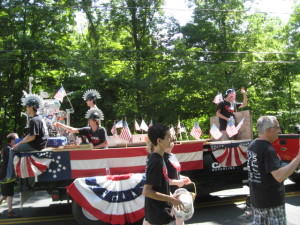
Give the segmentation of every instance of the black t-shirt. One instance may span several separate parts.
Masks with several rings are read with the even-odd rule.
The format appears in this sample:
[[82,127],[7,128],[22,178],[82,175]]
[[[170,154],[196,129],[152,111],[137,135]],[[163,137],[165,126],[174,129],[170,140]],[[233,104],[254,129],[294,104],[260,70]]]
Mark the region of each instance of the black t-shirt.
[[[178,166],[181,166],[179,165],[175,165],[175,163],[179,163],[177,159],[177,162],[172,162],[172,158],[170,157],[173,155],[165,152],[164,154],[164,158],[167,168],[168,173],[168,177],[171,179],[175,179],[179,180],[180,179],[180,175],[178,170],[179,170]],[[178,188],[178,186],[176,185],[170,185],[170,189],[173,194]]]
[[98,129],[94,132],[91,127],[85,127],[83,128],[79,128],[79,134],[82,135],[86,136],[89,142],[93,144],[93,146],[99,145],[107,140],[107,136],[106,129],[102,127],[98,127]]
[[41,118],[37,115],[36,115],[30,120],[29,125],[29,135],[32,136],[34,135],[36,139],[27,143],[33,148],[37,150],[41,150],[46,147],[47,139],[48,138],[46,135],[44,127],[44,123]]
[[[153,190],[167,195],[171,195],[170,194],[169,182],[167,169],[162,156],[155,152],[154,152],[149,156],[146,168],[146,184],[153,185]],[[151,198],[145,197],[145,219],[151,224],[165,224],[169,223],[175,219],[170,215],[172,206],[169,202],[159,201]]]
[[250,197],[253,207],[258,208],[267,208],[279,206],[285,203],[285,190],[283,182],[279,183],[272,175],[271,172],[280,168],[281,166],[281,160],[279,159],[275,150],[272,146],[270,142],[263,140],[255,139],[251,144],[248,149],[248,175],[250,191]]
[[6,176],[7,169],[9,156],[9,152],[11,148],[8,144],[6,147],[4,147],[2,154],[3,159],[2,157],[3,162],[2,160],[2,165],[0,171],[0,179],[4,179]]
[[[220,113],[226,117],[229,118],[232,116],[235,117],[234,114],[235,110],[237,110],[241,105],[241,103],[232,103],[233,104],[233,108],[231,107],[231,103],[227,101],[225,100],[221,102],[217,105],[217,110],[220,110]],[[220,128],[220,130],[226,130],[227,125],[227,121],[221,118],[219,118]]]

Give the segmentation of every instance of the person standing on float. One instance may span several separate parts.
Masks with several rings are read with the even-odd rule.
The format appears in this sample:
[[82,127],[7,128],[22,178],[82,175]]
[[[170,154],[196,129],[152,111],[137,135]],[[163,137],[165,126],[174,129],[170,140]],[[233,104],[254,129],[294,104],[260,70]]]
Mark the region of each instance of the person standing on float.
[[224,141],[224,140],[228,140],[230,139],[226,131],[227,124],[230,119],[234,119],[235,121],[235,117],[234,112],[238,110],[239,108],[243,108],[247,106],[247,97],[246,92],[244,88],[241,88],[241,92],[243,95],[243,102],[241,103],[237,103],[235,102],[236,98],[236,93],[234,89],[228,89],[225,94],[224,99],[224,101],[222,101],[217,105],[217,109],[216,113],[217,117],[219,117],[220,130],[222,134],[221,140]]

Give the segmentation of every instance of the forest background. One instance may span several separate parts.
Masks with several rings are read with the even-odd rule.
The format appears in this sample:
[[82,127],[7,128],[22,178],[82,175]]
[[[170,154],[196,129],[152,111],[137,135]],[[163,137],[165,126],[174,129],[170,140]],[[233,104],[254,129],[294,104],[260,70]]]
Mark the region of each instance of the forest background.
[[[68,96],[76,113],[71,114],[71,125],[77,127],[86,126],[85,112],[89,109],[81,97],[87,89],[96,89],[101,93],[101,99],[97,101],[97,106],[104,112],[105,119],[102,125],[107,128],[108,134],[114,122],[126,118],[132,132],[134,120],[160,122],[176,126],[178,117],[189,131],[195,122],[199,122],[205,138],[209,135],[210,117],[215,115],[216,105],[212,102],[216,94],[225,92],[229,88],[235,88],[237,92],[237,101],[243,101],[239,89],[245,86],[248,97],[248,109],[252,114],[253,126],[260,115],[276,115],[280,122],[283,133],[295,133],[295,124],[300,122],[299,117],[300,78],[299,74],[300,4],[293,4],[293,12],[287,22],[283,23],[280,19],[258,11],[250,13],[247,0],[186,0],[187,4],[191,3],[195,4],[191,21],[181,26],[176,18],[166,16],[163,8],[164,0],[113,0],[102,4],[93,0],[33,0],[29,1],[19,0],[10,1],[0,0],[0,25],[0,145],[4,144],[6,135],[13,131],[21,134],[26,124],[26,117],[20,115],[26,110],[21,104],[22,90],[28,92],[28,77],[34,77],[32,93],[48,92],[52,98],[62,84],[67,92],[75,92]],[[78,12],[85,17],[85,29],[78,29]],[[61,109],[71,108],[66,98],[62,104]]]

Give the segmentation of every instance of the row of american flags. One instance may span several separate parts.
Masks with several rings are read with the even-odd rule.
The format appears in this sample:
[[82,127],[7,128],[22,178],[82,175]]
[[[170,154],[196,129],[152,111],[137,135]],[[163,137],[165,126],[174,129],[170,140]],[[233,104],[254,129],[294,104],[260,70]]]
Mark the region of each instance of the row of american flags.
[[[129,142],[130,142],[132,138],[132,134],[129,127],[127,122],[125,120],[121,120],[119,121],[114,123],[113,127],[111,129],[111,133],[114,137],[118,135],[118,128],[122,128],[120,132],[119,137]],[[243,118],[236,127],[233,119],[229,119],[226,129],[226,131],[229,137],[231,137],[237,134],[242,126],[244,122],[245,118]],[[188,139],[189,139],[186,127],[183,124],[182,126],[179,120],[176,128],[172,125],[171,124],[170,131],[172,136],[176,138],[179,137],[179,139],[182,139],[182,133],[184,133]],[[148,126],[144,120],[143,119],[140,125],[135,119],[134,124],[134,131],[137,132],[147,132],[148,130],[153,124],[152,119],[149,124]],[[195,139],[198,140],[201,138],[202,134],[202,130],[200,127],[198,122],[195,122],[189,134],[190,135]],[[217,140],[222,136],[222,134],[218,127],[214,124],[213,123],[210,129],[210,133],[213,138]]]
[[[118,128],[122,128],[120,132],[119,137],[129,142],[132,138],[132,134],[129,128],[128,124],[125,120],[121,120],[117,122],[115,121],[113,126],[111,129],[111,133],[114,137],[118,135]],[[181,124],[179,120],[175,131],[173,124],[170,128],[170,132],[172,136],[176,138],[178,133],[181,140],[182,138],[182,133],[185,133],[188,138],[187,130],[185,126]],[[148,126],[145,121],[142,119],[141,123],[139,124],[135,119],[134,124],[134,131],[137,132],[147,132],[148,130],[153,124],[152,119],[149,124]],[[198,123],[199,122],[195,122],[190,132],[190,134],[194,139],[199,140],[202,135],[202,131]]]
[[[244,122],[245,118],[242,119],[236,127],[233,118],[230,118],[227,124],[226,131],[229,137],[233,137],[234,135],[238,134],[238,133]],[[210,130],[210,133],[213,138],[217,140],[223,135],[219,129],[215,124],[213,124]]]

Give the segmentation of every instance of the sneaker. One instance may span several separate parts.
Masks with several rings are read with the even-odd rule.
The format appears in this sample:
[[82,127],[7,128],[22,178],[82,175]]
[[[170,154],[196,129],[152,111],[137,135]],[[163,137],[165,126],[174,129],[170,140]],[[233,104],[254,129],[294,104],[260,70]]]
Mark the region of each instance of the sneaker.
[[8,215],[7,213],[8,218],[21,218],[22,216],[23,215],[19,215],[12,211],[10,211],[9,213],[8,211]]

